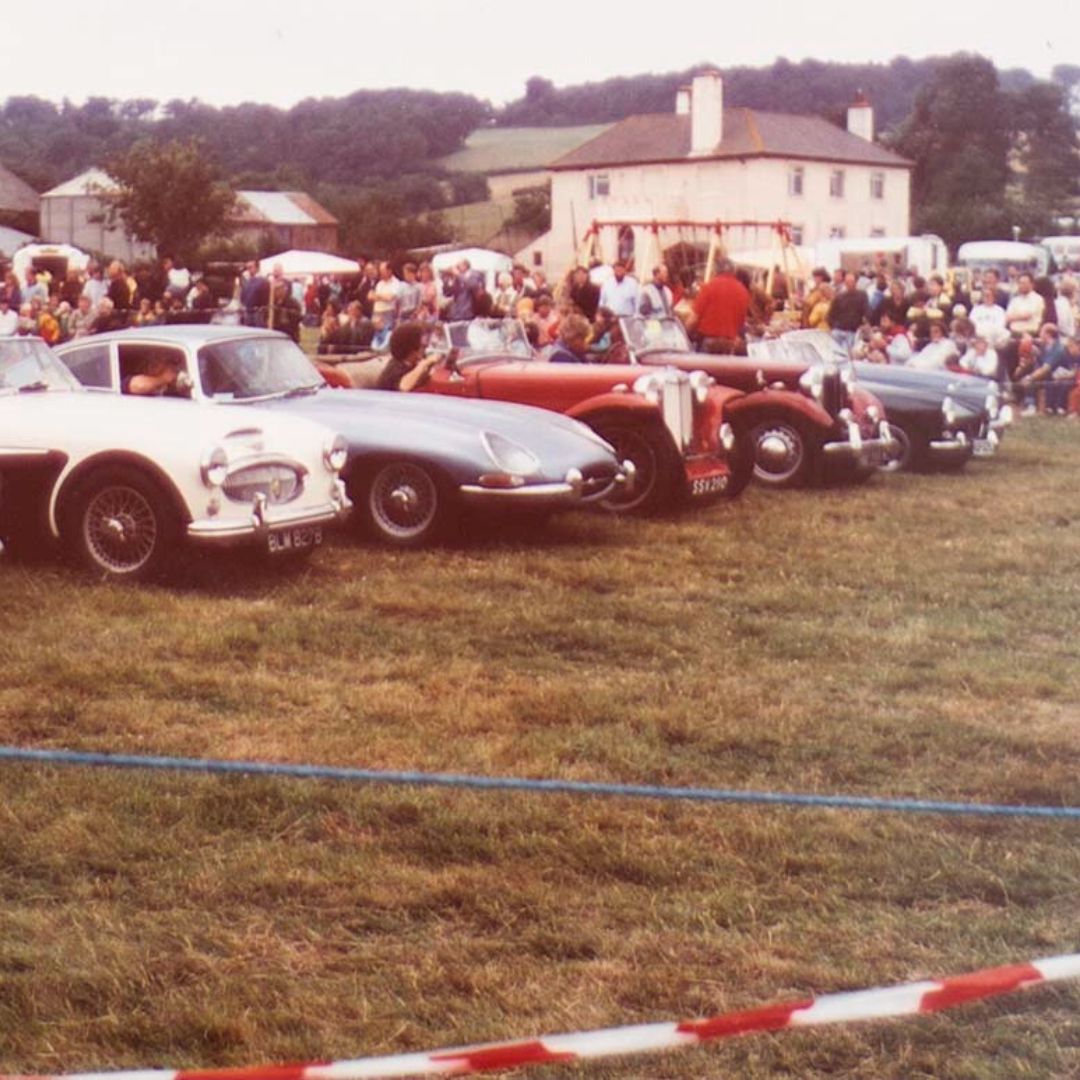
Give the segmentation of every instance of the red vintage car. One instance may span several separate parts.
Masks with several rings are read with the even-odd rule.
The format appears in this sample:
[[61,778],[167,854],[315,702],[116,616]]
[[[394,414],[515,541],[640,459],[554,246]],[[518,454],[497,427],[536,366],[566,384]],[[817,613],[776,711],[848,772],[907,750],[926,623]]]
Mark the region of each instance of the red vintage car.
[[558,411],[586,423],[614,447],[619,459],[632,461],[636,474],[632,487],[611,497],[604,505],[617,512],[653,513],[686,499],[733,498],[743,490],[752,476],[753,457],[747,433],[731,416],[744,396],[739,390],[718,386],[704,373],[603,364],[549,364],[534,355],[520,321],[481,320],[433,325],[428,348],[444,357],[422,388],[424,392],[527,404]]
[[739,403],[738,413],[753,418],[747,427],[755,449],[754,476],[760,482],[773,487],[799,487],[826,477],[848,476],[863,479],[885,461],[892,441],[883,406],[874,395],[859,386],[849,372],[827,364],[809,365],[798,359],[776,359],[695,352],[678,318],[632,317],[619,320],[623,348],[615,348],[620,362],[706,372],[720,384],[743,390],[747,397]]

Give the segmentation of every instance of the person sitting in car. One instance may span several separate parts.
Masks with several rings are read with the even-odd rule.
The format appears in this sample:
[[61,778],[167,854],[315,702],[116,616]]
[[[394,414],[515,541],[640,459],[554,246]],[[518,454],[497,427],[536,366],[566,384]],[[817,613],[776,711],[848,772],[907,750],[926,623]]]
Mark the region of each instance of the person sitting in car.
[[121,384],[122,393],[140,396],[174,396],[178,389],[177,385],[181,364],[178,356],[165,353],[155,353],[148,361],[144,372],[128,376],[122,379]]
[[564,317],[560,325],[558,339],[548,357],[550,363],[578,363],[587,362],[588,358],[587,353],[591,327],[589,322],[583,315],[572,313]]
[[389,336],[389,347],[391,358],[380,374],[375,388],[381,390],[397,390],[407,392],[415,390],[426,382],[435,366],[440,362],[440,356],[432,354],[424,356],[424,350],[428,328],[416,321],[396,326]]

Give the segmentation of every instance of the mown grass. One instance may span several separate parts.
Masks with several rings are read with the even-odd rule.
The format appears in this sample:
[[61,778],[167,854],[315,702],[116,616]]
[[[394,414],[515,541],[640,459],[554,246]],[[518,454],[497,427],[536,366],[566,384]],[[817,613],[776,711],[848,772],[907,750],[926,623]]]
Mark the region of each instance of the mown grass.
[[[336,541],[303,571],[281,576],[205,566],[188,584],[135,590],[89,584],[61,566],[0,564],[0,738],[23,745],[759,789],[1079,806],[1080,432],[1063,422],[1029,420],[1008,436],[1001,456],[956,476],[879,477],[862,489],[778,494],[751,490],[741,502],[650,523],[567,515],[536,536],[514,533],[408,556]],[[0,771],[0,1071],[47,1072],[154,1065],[206,1066],[349,1056],[697,1015],[1076,951],[1080,858],[1075,824],[379,788],[300,782],[7,766]],[[542,1071],[547,1077],[1068,1077],[1080,1072],[1079,991],[1063,985],[919,1020],[748,1038],[681,1055]]]

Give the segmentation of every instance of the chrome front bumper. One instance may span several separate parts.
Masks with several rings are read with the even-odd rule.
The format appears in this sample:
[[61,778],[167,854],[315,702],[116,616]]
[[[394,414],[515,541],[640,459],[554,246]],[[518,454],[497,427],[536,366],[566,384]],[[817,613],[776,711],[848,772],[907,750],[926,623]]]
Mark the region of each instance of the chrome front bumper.
[[928,449],[932,457],[937,460],[953,460],[971,455],[973,451],[973,443],[964,432],[946,433],[940,439],[931,440],[928,444]]
[[457,490],[466,505],[504,505],[526,507],[560,507],[593,502],[608,496],[616,489],[632,490],[637,470],[631,460],[624,461],[608,487],[586,494],[584,478],[578,469],[570,469],[563,481],[508,487],[485,486],[480,484],[462,484]]
[[265,497],[260,495],[255,498],[249,517],[224,519],[206,518],[191,522],[187,528],[187,540],[193,544],[208,547],[235,547],[254,542],[265,542],[270,533],[280,530],[340,523],[346,520],[353,506],[345,494],[343,485],[337,480],[334,493],[328,502],[287,511],[279,511],[268,506]]
[[822,448],[825,455],[833,459],[845,459],[859,466],[875,467],[881,464],[896,444],[887,421],[878,421],[878,433],[876,437],[868,438],[864,437],[856,423],[850,421],[847,426],[847,438],[825,443]]

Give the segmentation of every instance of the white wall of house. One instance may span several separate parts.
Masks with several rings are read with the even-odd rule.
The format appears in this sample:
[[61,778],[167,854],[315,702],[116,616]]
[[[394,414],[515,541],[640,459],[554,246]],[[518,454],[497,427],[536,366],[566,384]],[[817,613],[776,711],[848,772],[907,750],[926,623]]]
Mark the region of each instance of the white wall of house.
[[100,252],[111,258],[116,258],[128,263],[156,258],[155,246],[131,240],[121,227],[110,229],[103,223],[90,220],[103,213],[103,201],[92,195],[75,196],[42,196],[40,203],[40,224],[42,239],[49,243],[68,243],[86,251]]
[[[529,266],[538,250],[549,273],[561,271],[573,261],[576,245],[593,219],[682,219],[698,221],[752,219],[789,221],[801,231],[795,240],[808,246],[841,232],[846,237],[907,235],[910,228],[910,174],[907,168],[844,164],[790,159],[756,158],[741,160],[713,160],[555,172],[552,180],[552,230],[519,256]],[[729,248],[765,246],[766,238],[748,232],[742,237],[733,232],[726,235]],[[638,230],[636,250],[646,251],[646,230]],[[605,258],[613,258],[611,232],[605,235]],[[835,194],[834,173],[842,173],[842,194]],[[665,244],[678,241],[679,237],[664,235]],[[801,194],[796,176],[801,169]]]

